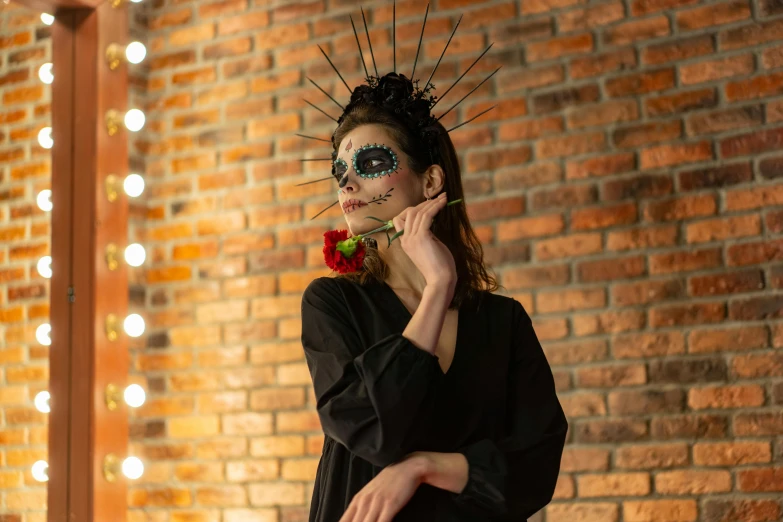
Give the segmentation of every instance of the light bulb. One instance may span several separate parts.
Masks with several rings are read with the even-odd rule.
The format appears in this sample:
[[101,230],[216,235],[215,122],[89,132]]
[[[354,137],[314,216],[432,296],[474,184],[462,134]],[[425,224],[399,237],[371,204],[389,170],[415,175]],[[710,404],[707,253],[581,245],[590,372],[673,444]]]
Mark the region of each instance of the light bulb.
[[47,323],[43,323],[37,327],[35,336],[37,341],[42,345],[46,346],[50,346],[52,343],[50,335],[51,333],[51,325]]
[[123,324],[124,330],[126,334],[132,337],[139,337],[144,333],[145,329],[145,324],[143,318],[138,314],[129,314],[125,319]]
[[52,261],[51,256],[44,256],[37,262],[37,270],[39,274],[43,277],[48,279],[52,277],[53,274],[51,265]]
[[50,393],[47,391],[41,391],[35,396],[34,401],[35,406],[37,410],[43,413],[50,413]]
[[127,61],[130,63],[135,64],[141,63],[144,59],[146,55],[146,48],[141,42],[135,41],[126,46],[125,52]]
[[142,129],[145,123],[145,117],[144,113],[140,110],[136,109],[130,109],[125,115],[124,122],[127,129],[134,132],[138,131]]
[[137,243],[134,243],[127,246],[125,250],[125,260],[130,266],[137,267],[141,266],[144,262],[146,258],[146,254],[145,250],[143,246]]
[[41,20],[44,24],[48,26],[52,25],[55,19],[54,16],[46,13],[42,13],[40,17]]
[[139,478],[143,475],[144,469],[143,463],[136,457],[128,457],[123,461],[122,466],[122,473],[128,478],[134,480]]
[[53,63],[44,63],[39,69],[38,75],[40,80],[45,84],[52,84],[54,77],[52,71],[53,67]]
[[127,405],[131,407],[137,408],[144,404],[146,397],[145,391],[140,385],[136,384],[131,384],[125,389],[124,394],[124,399]]
[[42,210],[47,212],[52,210],[53,206],[51,199],[52,193],[49,189],[42,190],[37,196],[36,200],[38,207]]
[[144,179],[138,174],[130,174],[124,179],[123,187],[127,195],[131,197],[137,197],[142,194],[145,187]]
[[53,147],[52,128],[50,127],[44,127],[39,131],[38,136],[38,141],[41,147],[46,149],[50,149]]
[[49,480],[48,473],[48,462],[40,460],[33,464],[32,469],[32,474],[34,479],[40,482],[45,482]]

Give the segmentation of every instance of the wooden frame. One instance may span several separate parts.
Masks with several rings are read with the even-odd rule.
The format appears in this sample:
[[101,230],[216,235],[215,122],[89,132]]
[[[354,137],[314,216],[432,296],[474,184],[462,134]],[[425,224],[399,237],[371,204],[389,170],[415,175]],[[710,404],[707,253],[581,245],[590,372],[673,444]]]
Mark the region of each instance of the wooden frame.
[[124,64],[111,71],[104,54],[111,43],[126,44],[128,32],[127,4],[92,0],[14,0],[30,8],[56,15],[52,34],[54,81],[52,87],[52,247],[50,380],[48,522],[120,522],[126,519],[127,485],[120,474],[112,483],[104,477],[104,457],[112,452],[121,460],[128,451],[128,417],[124,406],[112,412],[106,406],[104,390],[109,382],[123,388],[128,378],[129,355],[123,333],[111,342],[106,335],[106,318],[110,313],[124,319],[128,309],[128,282],[126,265],[121,262],[111,271],[106,262],[106,246],[113,242],[120,253],[127,242],[128,206],[121,189],[115,201],[107,200],[106,179],[110,173],[123,180],[128,170],[127,136],[122,129],[112,137],[107,131],[106,112],[113,109],[122,114],[127,110],[127,69]]

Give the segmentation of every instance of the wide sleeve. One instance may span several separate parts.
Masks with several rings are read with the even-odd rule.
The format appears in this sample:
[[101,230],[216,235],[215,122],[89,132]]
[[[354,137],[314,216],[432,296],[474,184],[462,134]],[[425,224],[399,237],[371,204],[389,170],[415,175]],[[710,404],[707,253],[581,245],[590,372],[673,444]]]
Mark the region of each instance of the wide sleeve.
[[452,498],[462,511],[500,521],[524,521],[551,501],[557,481],[568,425],[557,397],[552,373],[529,317],[522,305],[515,301],[512,354],[508,376],[509,380],[505,435],[497,440],[484,439],[464,447],[459,450],[467,459],[469,466],[469,480],[461,494],[452,494]]
[[313,381],[317,410],[324,433],[342,444],[351,452],[377,466],[384,467],[400,460],[415,449],[408,447],[416,438],[412,436],[413,422],[422,408],[431,408],[434,402],[435,388],[443,376],[437,357],[417,347],[400,332],[388,336],[369,346],[364,346],[354,324],[343,294],[337,281],[325,277],[314,280],[304,292],[302,302],[302,342],[307,364]]

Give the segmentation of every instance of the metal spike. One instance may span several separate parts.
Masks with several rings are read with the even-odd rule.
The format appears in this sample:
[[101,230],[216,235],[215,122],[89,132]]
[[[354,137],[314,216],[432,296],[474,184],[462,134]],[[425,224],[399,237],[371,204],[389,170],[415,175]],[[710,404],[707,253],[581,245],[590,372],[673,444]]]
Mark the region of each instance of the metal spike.
[[303,100],[314,108],[319,111],[332,120],[337,123],[339,121],[315,105],[308,101],[308,100],[305,99]]
[[493,109],[498,106],[496,105],[489,108],[470,119],[453,127],[452,128],[447,130],[447,134],[454,130],[474,120]]
[[346,109],[338,102],[328,93],[318,85],[318,84],[308,77],[306,77],[309,81],[328,97],[339,107],[344,111]]
[[305,138],[324,142],[329,143],[331,144],[331,140],[327,139],[310,136],[301,134],[295,133],[296,136],[299,136]]
[[429,2],[427,6],[421,32],[416,55],[414,62],[413,69],[411,76],[411,81],[414,81],[415,71],[420,50],[427,19],[429,7]]
[[331,60],[325,52],[321,47],[319,44],[318,47],[334,70],[343,82],[351,95],[353,92],[336,67],[332,62]]
[[472,68],[490,49],[495,43],[489,45],[489,46],[470,66],[442,95],[439,96],[435,102],[430,108],[430,109],[434,108],[437,103],[442,100],[445,96]]
[[371,41],[367,25],[366,18],[362,7],[361,9],[362,15],[369,46],[370,51],[375,71],[377,77],[379,76],[376,63],[374,57]]
[[358,49],[360,54],[360,58],[365,71],[365,75],[368,79],[369,78],[369,74],[367,70],[361,46],[359,40],[357,31],[356,31],[352,16],[349,15],[356,40]]
[[482,85],[499,71],[503,66],[499,67],[491,74],[481,82],[469,92],[460,100],[439,117],[437,119],[438,122],[442,118],[458,105]]
[[336,201],[322,210],[317,214],[311,218],[309,219],[312,220],[314,219],[330,208],[339,203],[339,200]]
[[451,34],[443,51],[427,81],[424,88],[426,89],[435,73],[453,37],[462,19],[462,15],[461,15]]
[[299,184],[294,185],[297,186],[303,186],[309,184],[315,183],[327,180],[332,180],[336,179],[332,176],[326,178],[324,178]]
[[396,0],[394,0],[393,5],[393,71],[396,75]]

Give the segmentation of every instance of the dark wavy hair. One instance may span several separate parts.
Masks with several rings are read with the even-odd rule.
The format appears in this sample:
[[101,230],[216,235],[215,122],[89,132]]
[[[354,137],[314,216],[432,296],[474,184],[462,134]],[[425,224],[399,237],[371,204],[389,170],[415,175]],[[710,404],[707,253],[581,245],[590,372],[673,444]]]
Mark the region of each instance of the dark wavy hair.
[[[484,262],[483,248],[469,221],[465,205],[463,203],[444,208],[435,216],[431,230],[439,240],[445,244],[454,257],[458,279],[450,308],[458,308],[466,298],[473,298],[478,291],[494,292],[501,287],[494,276],[489,274]],[[422,176],[432,164],[430,152],[419,137],[404,124],[387,111],[375,105],[360,104],[345,115],[333,136],[335,151],[348,133],[360,126],[374,124],[383,126],[407,158],[410,169],[416,176]],[[454,146],[444,127],[438,121],[437,155],[438,163],[445,172],[444,189],[449,195],[450,200],[464,198],[460,166]],[[373,280],[382,284],[388,277],[389,268],[375,248],[367,248],[362,270],[335,276],[363,284]],[[378,240],[386,241],[385,236]]]

